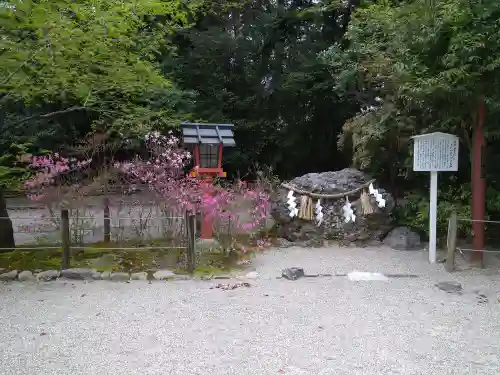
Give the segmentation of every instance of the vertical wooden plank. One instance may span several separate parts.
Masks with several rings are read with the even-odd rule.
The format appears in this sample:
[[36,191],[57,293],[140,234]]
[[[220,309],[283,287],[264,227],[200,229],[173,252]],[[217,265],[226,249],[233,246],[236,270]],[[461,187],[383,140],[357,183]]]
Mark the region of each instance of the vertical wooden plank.
[[66,269],[70,267],[70,235],[69,216],[69,212],[66,208],[61,211],[61,228],[62,234],[61,232],[62,240],[62,269]]
[[445,266],[446,271],[453,272],[455,268],[455,254],[456,250],[457,230],[457,216],[456,212],[452,212],[452,213],[449,219],[448,228],[447,251],[447,256]]
[[185,215],[186,225],[187,247],[186,252],[187,270],[189,273],[193,273],[195,269],[196,265],[195,256],[195,216],[186,211],[186,217]]
[[104,198],[104,242],[109,244],[110,240],[110,234],[111,230],[110,221],[110,209],[109,204],[110,206],[110,201],[108,197]]

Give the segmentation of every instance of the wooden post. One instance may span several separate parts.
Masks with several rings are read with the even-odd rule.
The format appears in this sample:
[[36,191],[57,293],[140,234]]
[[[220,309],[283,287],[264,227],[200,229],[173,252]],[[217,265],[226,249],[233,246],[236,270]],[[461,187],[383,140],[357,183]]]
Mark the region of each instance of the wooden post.
[[446,271],[451,272],[455,269],[455,254],[456,250],[457,230],[457,214],[454,210],[449,218],[448,227],[447,250],[447,254],[445,266]]
[[61,228],[62,234],[61,232],[62,238],[62,269],[66,269],[70,267],[70,235],[69,216],[69,212],[66,208],[61,211]]
[[104,197],[104,242],[109,244],[110,240],[110,234],[111,230],[110,219],[110,209],[109,204],[110,200],[107,196],[105,199]]
[[195,254],[195,216],[190,213],[186,211],[186,217],[185,215],[186,225],[186,233],[187,239],[186,254],[187,270],[189,273],[193,273],[195,269],[196,265]]

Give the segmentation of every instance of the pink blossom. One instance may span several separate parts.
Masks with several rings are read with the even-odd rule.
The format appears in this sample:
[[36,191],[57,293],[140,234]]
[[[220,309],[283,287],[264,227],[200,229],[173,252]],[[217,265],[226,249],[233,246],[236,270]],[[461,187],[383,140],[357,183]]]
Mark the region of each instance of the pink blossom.
[[[224,189],[220,187],[207,184],[197,179],[184,175],[184,168],[191,159],[191,154],[179,147],[179,139],[171,135],[165,137],[156,131],[145,136],[146,144],[148,148],[149,157],[146,161],[138,157],[129,162],[116,164],[117,168],[133,183],[141,182],[147,184],[150,191],[155,192],[159,198],[167,204],[179,207],[192,212],[202,212],[206,215],[214,217],[229,218],[239,227],[244,230],[249,230],[259,225],[266,216],[269,203],[269,197],[263,190],[255,189],[248,189],[245,183],[240,181],[232,187]],[[253,220],[249,223],[241,223],[238,218],[231,210],[236,208],[244,201],[249,202],[253,207],[250,213]]]
[[[227,218],[238,227],[243,230],[247,231],[259,225],[265,218],[269,208],[269,196],[263,189],[257,188],[250,189],[245,182],[239,181],[228,188],[212,185],[185,175],[184,169],[191,159],[191,154],[179,146],[179,140],[170,133],[167,137],[157,132],[147,133],[144,138],[149,156],[145,159],[137,156],[132,160],[113,164],[115,168],[119,171],[129,185],[129,190],[133,191],[137,184],[146,184],[149,188],[165,206],[172,206],[192,212],[202,212],[206,215],[216,218]],[[35,201],[58,198],[66,193],[66,190],[80,191],[86,187],[74,184],[64,178],[65,173],[76,171],[81,171],[91,167],[91,159],[81,160],[64,158],[57,153],[44,156],[34,156],[29,159],[30,167],[35,171],[35,175],[24,184],[28,192],[28,197]],[[242,222],[235,211],[243,204],[250,205],[250,222]]]

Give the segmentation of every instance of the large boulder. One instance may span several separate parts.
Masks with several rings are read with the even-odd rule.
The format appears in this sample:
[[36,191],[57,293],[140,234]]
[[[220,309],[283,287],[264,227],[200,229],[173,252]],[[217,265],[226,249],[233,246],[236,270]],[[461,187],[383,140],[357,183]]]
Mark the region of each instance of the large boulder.
[[396,227],[390,231],[384,240],[384,244],[396,250],[421,250],[422,248],[421,239],[419,234],[413,231],[407,227]]
[[[391,228],[391,222],[390,214],[394,207],[394,201],[392,196],[374,182],[373,183],[386,201],[386,207],[379,208],[374,197],[370,196],[369,203],[372,212],[366,213],[360,198],[362,192],[367,190],[372,178],[360,171],[352,168],[348,168],[339,171],[307,174],[296,178],[286,183],[272,199],[271,214],[276,223],[279,236],[293,242],[306,242],[328,240],[337,240],[344,244],[355,242],[359,244],[377,241]],[[295,195],[299,204],[301,195],[320,194],[320,199],[324,216],[323,222],[319,226],[313,221],[290,217],[287,205],[287,195],[291,186],[295,191]],[[356,222],[345,223],[342,208],[346,202],[347,196],[356,216]],[[314,204],[319,197],[313,196]]]

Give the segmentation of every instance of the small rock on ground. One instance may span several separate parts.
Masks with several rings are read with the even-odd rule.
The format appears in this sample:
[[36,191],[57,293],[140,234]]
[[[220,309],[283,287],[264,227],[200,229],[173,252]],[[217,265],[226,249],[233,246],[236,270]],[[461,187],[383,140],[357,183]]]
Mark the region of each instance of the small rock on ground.
[[130,276],[128,273],[122,272],[113,272],[115,273],[111,273],[110,279],[113,281],[128,281],[130,280]]
[[147,280],[148,278],[148,274],[145,272],[137,272],[139,273],[134,273],[131,275],[131,279],[134,280]]
[[45,270],[47,271],[43,271],[37,274],[37,278],[38,280],[47,281],[53,280],[58,278],[60,274],[60,272],[55,270]]
[[294,246],[294,244],[286,239],[284,238],[279,238],[275,241],[277,242],[277,246],[281,248],[286,248]]
[[154,273],[154,275],[153,275],[156,280],[167,280],[167,279],[175,277],[177,275],[173,272],[165,269],[166,270],[160,270]]
[[461,293],[462,291],[462,286],[460,283],[452,281],[447,281],[443,282],[436,283],[436,287],[448,293]]
[[61,271],[61,277],[64,277],[70,279],[75,279],[79,280],[91,278],[93,273],[93,270],[85,268],[70,268]]
[[288,280],[297,280],[297,279],[305,276],[305,272],[304,272],[303,268],[293,267],[282,270],[282,277],[283,277]]
[[12,270],[12,271],[1,274],[0,275],[0,280],[3,281],[10,281],[15,280],[18,274],[18,271],[16,270]]
[[21,272],[20,272],[18,276],[18,280],[21,281],[28,281],[35,280],[35,278],[31,271],[26,270]]
[[111,272],[107,271],[104,271],[101,275],[101,279],[104,280],[110,280],[111,276]]
[[97,280],[101,280],[102,278],[102,276],[100,272],[94,271],[92,274],[92,279]]

